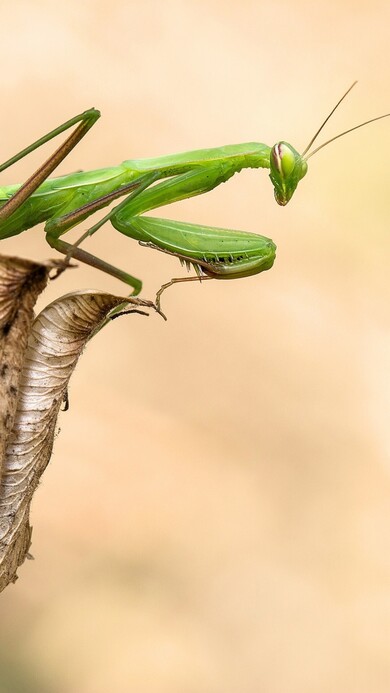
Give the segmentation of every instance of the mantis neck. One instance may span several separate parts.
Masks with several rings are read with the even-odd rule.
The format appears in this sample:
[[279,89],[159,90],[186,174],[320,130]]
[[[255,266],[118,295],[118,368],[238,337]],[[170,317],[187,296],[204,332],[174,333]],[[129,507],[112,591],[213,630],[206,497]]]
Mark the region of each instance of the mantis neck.
[[206,168],[220,164],[227,165],[233,172],[237,172],[244,168],[270,168],[270,154],[271,148],[267,145],[260,143],[245,143],[236,145],[228,145],[216,148],[190,151],[168,156],[124,161],[123,165],[132,171],[142,173],[152,171],[159,171],[162,177],[185,173],[193,169],[200,168]]

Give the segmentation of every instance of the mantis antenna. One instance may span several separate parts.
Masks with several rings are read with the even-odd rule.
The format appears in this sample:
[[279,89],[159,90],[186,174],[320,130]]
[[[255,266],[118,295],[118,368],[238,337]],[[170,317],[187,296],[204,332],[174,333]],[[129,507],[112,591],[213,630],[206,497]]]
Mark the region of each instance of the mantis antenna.
[[335,140],[347,134],[368,124],[390,116],[390,113],[379,116],[366,121],[343,132],[331,138],[308,154],[307,153],[318,136],[330,118],[355,85],[357,84],[357,80],[353,82],[353,83],[344,94],[331,111],[315,134],[302,154],[302,156],[306,161],[320,150]]

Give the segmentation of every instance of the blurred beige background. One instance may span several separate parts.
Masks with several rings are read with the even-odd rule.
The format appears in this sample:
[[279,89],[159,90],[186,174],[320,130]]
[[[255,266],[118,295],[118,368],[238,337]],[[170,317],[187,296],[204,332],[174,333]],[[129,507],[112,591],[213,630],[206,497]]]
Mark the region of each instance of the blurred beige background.
[[[263,232],[278,243],[277,261],[272,271],[246,280],[177,286],[163,297],[169,321],[132,317],[116,321],[89,345],[70,386],[70,411],[62,415],[54,455],[33,504],[33,561],[21,568],[19,582],[0,596],[0,693],[288,693],[387,693],[390,689],[390,448],[389,403],[390,118],[340,140],[310,160],[309,172],[288,208],[277,208],[266,171],[245,171],[215,192],[165,210],[173,218]],[[2,160],[69,117],[93,105],[102,110],[102,119],[62,166],[61,172],[102,167],[133,157],[156,156],[182,150],[256,140],[272,144],[284,138],[301,151],[332,106],[355,78],[360,82],[326,128],[321,141],[361,121],[390,110],[390,5],[384,0],[266,2],[206,0],[21,2],[2,3],[0,38],[2,107],[0,114]],[[107,227],[91,240],[88,249],[144,279],[146,297],[152,297],[160,284],[183,271],[175,259],[143,248]],[[81,266],[50,285],[41,305],[70,290],[93,288],[124,291],[118,281]],[[41,260],[54,255],[36,228],[1,244],[2,252]],[[23,180],[51,147],[1,175],[4,183]]]

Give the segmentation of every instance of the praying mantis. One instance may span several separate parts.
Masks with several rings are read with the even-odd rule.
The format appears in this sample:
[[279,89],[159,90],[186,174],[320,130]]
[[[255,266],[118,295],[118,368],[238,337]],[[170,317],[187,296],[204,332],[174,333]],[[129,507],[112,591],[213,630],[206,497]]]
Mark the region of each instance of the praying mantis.
[[[66,257],[57,274],[65,268],[73,258],[108,273],[132,288],[132,296],[138,296],[142,287],[142,281],[80,248],[81,243],[109,221],[115,229],[144,245],[173,255],[195,270],[195,276],[175,278],[162,286],[156,295],[156,305],[159,310],[162,291],[177,282],[211,279],[234,279],[254,275],[271,268],[275,258],[276,247],[272,240],[258,234],[223,228],[217,228],[145,216],[145,212],[210,191],[245,168],[269,168],[276,202],[283,206],[289,202],[301,180],[307,173],[309,158],[331,142],[371,122],[387,117],[390,113],[368,120],[333,137],[310,152],[312,145],[333,113],[354,86],[355,81],[331,111],[302,154],[285,141],[279,141],[272,147],[262,143],[247,143],[192,151],[156,158],[127,160],[118,166],[85,172],[79,172],[55,178],[48,178],[58,166],[98,120],[100,112],[92,108],[67,121],[0,165],[0,173],[39,147],[72,127],[77,126],[58,149],[42,164],[24,184],[0,187],[0,239],[9,238],[44,221],[47,243]],[[125,198],[96,223],[88,228],[73,245],[61,239],[63,234],[121,197]]]

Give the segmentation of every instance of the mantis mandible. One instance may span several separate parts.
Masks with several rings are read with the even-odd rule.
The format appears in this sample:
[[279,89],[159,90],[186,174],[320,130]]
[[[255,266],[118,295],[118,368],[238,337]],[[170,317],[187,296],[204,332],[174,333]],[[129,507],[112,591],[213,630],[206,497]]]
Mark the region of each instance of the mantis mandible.
[[[115,167],[72,174],[50,179],[51,174],[100,117],[99,111],[90,109],[66,122],[0,165],[0,172],[61,133],[76,125],[71,135],[24,184],[0,187],[0,239],[5,239],[45,221],[46,242],[65,256],[64,268],[72,257],[105,272],[130,285],[133,297],[141,293],[142,281],[87,252],[79,245],[108,221],[119,231],[145,245],[173,255],[195,269],[196,276],[172,279],[157,292],[156,303],[159,308],[161,294],[167,287],[177,282],[211,279],[233,279],[253,275],[273,267],[276,247],[272,240],[260,235],[236,230],[208,227],[142,215],[147,211],[210,191],[245,168],[268,168],[277,204],[284,206],[289,202],[299,182],[307,173],[307,160],[326,145],[344,135],[367,124],[389,116],[389,113],[369,120],[341,133],[309,152],[315,140],[331,116],[356,83],[355,81],[331,111],[302,154],[282,140],[272,147],[261,143],[247,143],[193,151],[149,159],[128,160]],[[88,229],[73,245],[60,238],[65,232],[121,197],[125,198],[99,221]]]

